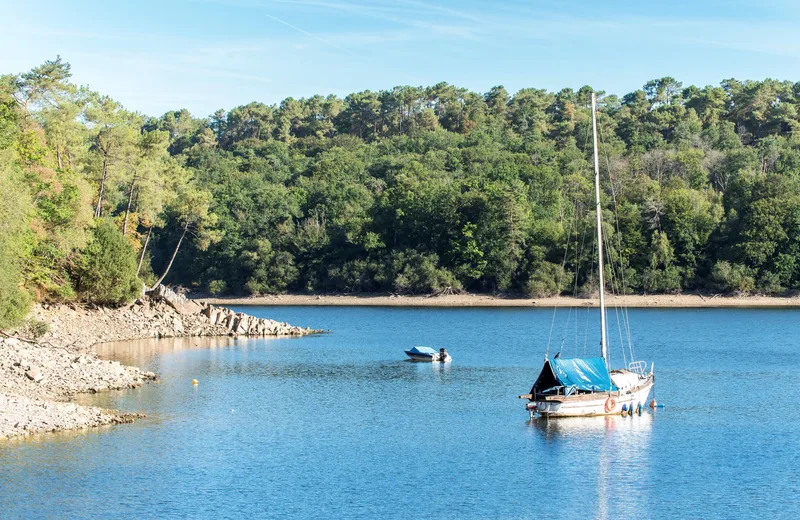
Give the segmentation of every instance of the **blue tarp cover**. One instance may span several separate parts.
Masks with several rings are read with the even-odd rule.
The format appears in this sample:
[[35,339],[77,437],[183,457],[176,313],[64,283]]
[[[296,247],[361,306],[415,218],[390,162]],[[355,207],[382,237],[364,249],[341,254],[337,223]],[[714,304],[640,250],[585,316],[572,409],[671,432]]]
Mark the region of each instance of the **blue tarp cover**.
[[561,384],[566,387],[574,386],[581,390],[588,391],[614,391],[618,389],[612,382],[607,368],[604,361],[601,357],[595,357],[593,358],[557,358],[549,360],[554,374]]
[[412,353],[427,354],[435,354],[436,352],[435,350],[429,347],[420,346],[416,346],[408,350]]

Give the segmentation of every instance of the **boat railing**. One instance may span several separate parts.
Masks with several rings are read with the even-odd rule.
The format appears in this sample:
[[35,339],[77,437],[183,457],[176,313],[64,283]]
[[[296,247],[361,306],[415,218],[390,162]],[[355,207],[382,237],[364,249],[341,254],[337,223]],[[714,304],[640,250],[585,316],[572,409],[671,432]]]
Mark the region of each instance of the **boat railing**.
[[568,397],[578,392],[578,389],[576,385],[569,386],[557,386],[546,389],[539,392],[535,392],[526,396],[519,396],[522,397],[528,397],[534,400],[539,397],[546,398],[546,397],[561,396]]
[[647,363],[644,361],[632,361],[628,366],[628,370],[641,376],[646,376],[646,371]]

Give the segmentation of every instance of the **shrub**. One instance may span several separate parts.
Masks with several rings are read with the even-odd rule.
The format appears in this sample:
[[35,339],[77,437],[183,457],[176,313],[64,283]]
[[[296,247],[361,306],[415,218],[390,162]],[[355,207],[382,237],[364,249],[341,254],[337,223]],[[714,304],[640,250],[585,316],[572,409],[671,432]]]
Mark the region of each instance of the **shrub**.
[[90,242],[82,252],[75,271],[76,288],[80,296],[88,301],[100,304],[118,305],[131,300],[141,293],[143,284],[136,275],[137,258],[133,246],[109,220],[103,220],[93,230]]
[[0,149],[0,328],[12,327],[20,323],[28,312],[32,301],[31,295],[23,288],[23,268],[30,253],[33,237],[28,227],[31,205],[30,198],[25,190],[21,188],[21,173],[12,166],[13,156],[7,151]]
[[659,293],[679,293],[681,289],[681,273],[680,269],[671,265],[664,268],[652,268],[646,269],[641,275],[642,287],[646,292]]
[[779,274],[771,272],[765,272],[758,278],[757,288],[759,291],[767,294],[778,294],[784,292],[785,288],[782,286]]
[[755,281],[754,270],[743,265],[739,264],[731,264],[726,261],[718,261],[714,266],[711,273],[711,279],[713,284],[716,289],[727,292],[750,293],[755,289]]
[[265,239],[255,240],[255,250],[242,252],[243,265],[252,271],[245,284],[246,291],[253,295],[282,293],[288,286],[298,278],[299,271],[294,264],[294,258],[290,253],[283,251],[275,251],[271,243]]
[[565,272],[562,266],[549,262],[543,262],[533,273],[526,285],[526,292],[532,297],[542,298],[558,295],[566,289],[570,278]]
[[227,290],[227,283],[223,280],[211,280],[208,285],[208,290],[211,295],[219,295],[225,293]]
[[376,289],[374,278],[375,272],[379,267],[363,259],[355,259],[343,263],[339,266],[332,266],[327,269],[327,279],[323,282],[324,286],[327,290],[351,292],[371,291]]
[[0,329],[15,326],[23,319],[30,309],[32,301],[30,294],[20,288],[17,281],[6,273],[0,270]]
[[393,260],[395,274],[393,289],[401,293],[428,293],[448,288],[462,290],[461,284],[453,274],[446,269],[438,267],[438,256],[431,253],[425,254],[410,250],[399,253],[395,253]]
[[50,325],[46,322],[34,319],[30,319],[26,321],[24,329],[24,335],[34,340],[38,340],[48,332],[50,331]]

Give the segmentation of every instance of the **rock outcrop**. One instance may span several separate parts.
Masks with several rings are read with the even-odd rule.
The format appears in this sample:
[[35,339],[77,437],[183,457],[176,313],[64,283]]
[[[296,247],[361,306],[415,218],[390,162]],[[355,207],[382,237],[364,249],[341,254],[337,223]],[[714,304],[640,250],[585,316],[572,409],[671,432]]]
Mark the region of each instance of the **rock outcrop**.
[[323,331],[289,325],[288,323],[251,316],[244,313],[238,313],[226,308],[203,304],[200,314],[206,318],[208,325],[229,334],[248,336],[298,336],[323,332]]
[[319,330],[294,326],[287,323],[248,315],[225,308],[190,301],[192,305],[181,305],[179,310],[167,300],[159,297],[144,297],[128,306],[116,309],[90,306],[64,305],[39,305],[34,308],[31,318],[49,323],[50,331],[40,338],[40,342],[71,348],[86,349],[95,343],[147,338],[218,336],[298,336],[324,332]]
[[35,342],[5,335],[0,336],[0,439],[6,437],[134,421],[137,415],[78,405],[67,401],[75,394],[134,388],[157,378],[155,374],[97,357],[91,350],[92,345],[104,342],[151,338],[214,336],[299,336],[321,332],[189,300],[162,286],[130,305],[120,308],[110,308],[87,305],[36,305],[30,317],[48,324],[50,330]]

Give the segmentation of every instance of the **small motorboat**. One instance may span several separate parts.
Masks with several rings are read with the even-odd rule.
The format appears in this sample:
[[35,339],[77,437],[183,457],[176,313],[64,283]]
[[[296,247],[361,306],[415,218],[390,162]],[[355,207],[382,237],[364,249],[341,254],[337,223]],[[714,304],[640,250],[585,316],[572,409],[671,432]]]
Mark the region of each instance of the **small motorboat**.
[[441,362],[448,362],[453,360],[445,348],[440,348],[438,353],[430,347],[416,346],[404,352],[407,354],[412,361]]

